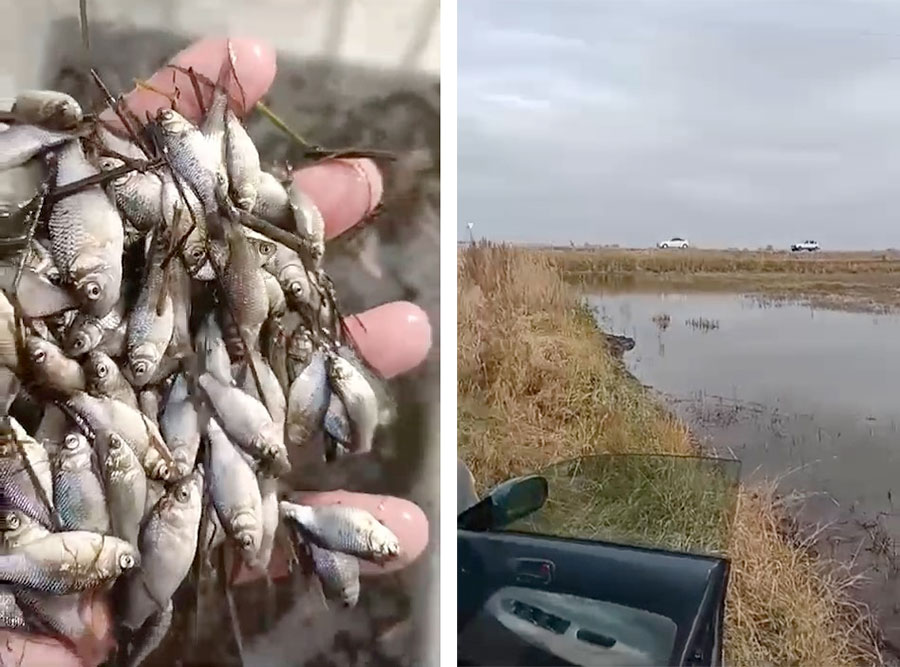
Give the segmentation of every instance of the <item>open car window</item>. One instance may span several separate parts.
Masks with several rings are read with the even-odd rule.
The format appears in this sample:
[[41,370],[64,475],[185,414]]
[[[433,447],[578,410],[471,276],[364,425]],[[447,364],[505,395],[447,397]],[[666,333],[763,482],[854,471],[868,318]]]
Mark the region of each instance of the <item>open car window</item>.
[[732,459],[629,454],[581,457],[556,464],[537,472],[548,480],[549,496],[543,508],[506,526],[501,530],[604,542],[720,557],[726,554],[734,520],[740,476],[740,462]]

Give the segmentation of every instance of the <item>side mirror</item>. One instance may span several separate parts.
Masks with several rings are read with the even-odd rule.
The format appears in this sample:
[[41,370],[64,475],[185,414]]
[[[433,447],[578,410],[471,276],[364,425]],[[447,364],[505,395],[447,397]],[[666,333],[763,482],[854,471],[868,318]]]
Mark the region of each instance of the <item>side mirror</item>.
[[497,486],[484,499],[458,515],[458,529],[482,532],[502,528],[540,509],[548,498],[548,482],[543,476],[531,475],[505,481]]

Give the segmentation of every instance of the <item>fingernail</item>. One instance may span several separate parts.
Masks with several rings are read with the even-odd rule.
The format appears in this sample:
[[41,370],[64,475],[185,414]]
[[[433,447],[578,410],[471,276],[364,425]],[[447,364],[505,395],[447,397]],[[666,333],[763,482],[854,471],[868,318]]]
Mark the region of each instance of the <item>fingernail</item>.
[[428,316],[419,306],[409,302],[399,301],[388,303],[347,318],[344,321],[353,339],[368,362],[385,377],[389,378],[410,371],[424,361],[432,345],[432,331]]
[[302,190],[311,197],[325,218],[327,237],[334,237],[356,224],[377,207],[383,197],[383,181],[379,168],[369,159],[340,159],[329,161],[299,170],[295,175],[295,181]]

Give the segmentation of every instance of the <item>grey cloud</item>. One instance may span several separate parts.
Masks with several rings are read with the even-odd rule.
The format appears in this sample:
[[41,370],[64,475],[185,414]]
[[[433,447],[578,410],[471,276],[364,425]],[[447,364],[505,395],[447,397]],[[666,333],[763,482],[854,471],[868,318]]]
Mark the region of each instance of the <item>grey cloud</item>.
[[647,245],[673,233],[686,235],[699,245],[734,246],[785,245],[798,238],[817,237],[826,247],[900,247],[900,3],[859,0],[812,0],[804,2],[667,0],[647,1],[468,0],[459,3],[459,108],[458,139],[460,238],[466,237],[463,222],[476,221],[478,232],[490,238],[534,242],[585,242]]

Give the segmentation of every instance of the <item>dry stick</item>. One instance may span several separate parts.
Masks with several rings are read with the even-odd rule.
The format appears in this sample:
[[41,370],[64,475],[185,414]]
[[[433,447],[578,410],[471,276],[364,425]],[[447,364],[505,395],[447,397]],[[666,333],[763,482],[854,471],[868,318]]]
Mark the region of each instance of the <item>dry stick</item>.
[[95,69],[91,68],[90,72],[93,79],[104,95],[106,103],[112,108],[115,113],[133,141],[143,150],[146,155],[151,155],[151,151],[147,150],[148,146],[145,142],[144,138],[132,128],[129,116],[137,123],[138,128],[142,128],[140,121],[125,105],[125,112],[120,107],[120,100],[113,97],[109,89],[104,83]]
[[158,161],[131,161],[130,163],[78,180],[56,188],[47,195],[47,201],[52,204],[62,199],[82,191],[90,186],[99,185],[105,185],[118,177],[134,171],[145,171],[157,168],[165,163]]
[[[199,84],[196,73],[193,67],[188,67],[187,73],[192,85],[198,107],[202,116],[206,115],[206,107],[199,86]],[[173,75],[174,77],[174,70]]]
[[242,666],[245,662],[242,635],[238,618],[236,606],[231,589],[229,578],[227,574],[226,550],[220,550],[220,567],[222,574],[222,585],[227,604],[234,637],[238,651],[238,656]]

